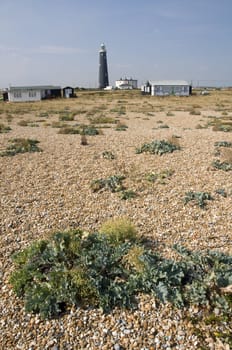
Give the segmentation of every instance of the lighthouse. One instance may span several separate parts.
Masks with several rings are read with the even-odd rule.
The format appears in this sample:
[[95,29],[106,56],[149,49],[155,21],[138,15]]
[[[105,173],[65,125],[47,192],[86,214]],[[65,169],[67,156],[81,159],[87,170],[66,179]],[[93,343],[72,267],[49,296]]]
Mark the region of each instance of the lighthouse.
[[99,88],[102,89],[108,86],[109,84],[108,74],[107,61],[107,54],[106,49],[104,44],[102,44],[99,53]]

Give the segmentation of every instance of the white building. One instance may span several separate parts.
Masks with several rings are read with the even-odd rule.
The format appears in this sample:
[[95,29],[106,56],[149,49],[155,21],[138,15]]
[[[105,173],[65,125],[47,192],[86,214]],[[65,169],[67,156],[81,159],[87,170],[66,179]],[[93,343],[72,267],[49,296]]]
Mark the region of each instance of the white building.
[[126,89],[124,90],[133,89],[137,89],[137,80],[130,78],[126,78],[126,76],[123,80],[121,77],[119,81],[118,79],[115,83],[116,88],[121,89]]
[[159,81],[149,81],[145,84],[141,86],[141,89],[142,93],[147,93],[152,95],[153,96],[167,96],[171,95],[180,96],[187,96],[191,95],[192,89],[191,85],[186,81],[182,80],[163,80]]
[[20,87],[12,86],[7,90],[8,96],[8,100],[12,102],[22,102],[39,101],[43,99],[47,99],[52,98],[61,97],[61,87],[57,86],[28,86]]

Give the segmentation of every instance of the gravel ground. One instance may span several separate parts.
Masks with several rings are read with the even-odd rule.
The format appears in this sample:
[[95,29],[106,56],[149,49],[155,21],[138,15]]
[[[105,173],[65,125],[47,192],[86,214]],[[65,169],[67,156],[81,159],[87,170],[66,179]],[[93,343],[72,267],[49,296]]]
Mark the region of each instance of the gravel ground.
[[[159,305],[151,297],[140,296],[138,310],[128,311],[115,309],[111,314],[103,314],[99,309],[73,309],[58,319],[44,321],[37,315],[26,314],[23,307],[23,302],[15,296],[9,283],[9,276],[14,267],[11,258],[13,253],[27,246],[35,240],[45,237],[52,232],[73,227],[80,227],[89,231],[97,230],[102,223],[111,217],[128,216],[137,227],[139,234],[153,240],[160,252],[168,257],[172,256],[172,244],[178,243],[192,250],[216,249],[232,254],[232,183],[231,171],[226,172],[212,168],[212,162],[215,158],[215,141],[232,141],[232,133],[214,132],[211,127],[198,129],[198,124],[205,125],[208,120],[205,116],[221,114],[204,102],[200,115],[191,116],[188,111],[183,110],[183,102],[189,106],[193,103],[190,99],[168,100],[168,105],[163,99],[157,100],[125,99],[120,103],[114,99],[104,99],[83,95],[74,101],[64,101],[36,104],[8,105],[0,116],[3,123],[6,121],[8,112],[14,117],[10,123],[12,130],[8,133],[0,134],[0,150],[7,146],[9,138],[21,137],[39,140],[43,152],[19,154],[12,157],[1,157],[0,177],[1,187],[0,265],[1,296],[0,305],[0,349],[50,349],[54,350],[69,349],[129,349],[137,350],[166,349],[231,349],[227,343],[212,335],[217,329],[200,321],[195,324],[194,320],[198,318],[201,311],[196,307],[188,310],[177,310],[168,305]],[[58,116],[52,109],[63,109],[68,106],[71,110],[80,110],[71,124],[86,122],[87,112],[104,103],[103,113],[109,116],[116,116],[129,127],[126,131],[115,131],[115,125],[101,129],[103,134],[95,136],[87,136],[88,146],[81,146],[81,135],[66,135],[58,134],[59,129],[51,127],[52,121],[58,121]],[[125,186],[137,192],[137,197],[130,200],[121,200],[118,194],[105,191],[93,193],[90,186],[92,180],[107,177],[116,174],[126,175]],[[176,134],[182,150],[161,156],[146,154],[136,154],[134,150],[145,142],[170,138]],[[192,203],[184,204],[185,193],[189,191],[199,191],[210,192],[215,199],[207,202],[206,209],[201,209]],[[165,179],[159,179],[153,183],[148,182],[145,175],[152,172],[159,173],[167,169],[173,171],[173,175]],[[19,126],[18,121],[24,119],[37,122],[38,127]],[[126,114],[118,116],[111,108],[126,104]],[[44,122],[38,117],[38,113],[48,108],[51,112]],[[110,151],[117,157],[112,160],[105,159],[101,154],[105,151]],[[223,327],[228,333],[232,331],[232,325],[226,322]],[[228,196],[224,197],[214,191],[224,188]],[[169,110],[173,111],[173,116],[165,115]],[[170,128],[159,128],[166,123]],[[210,105],[210,97],[205,99]],[[217,95],[213,101],[219,102]],[[21,114],[17,112],[16,108],[21,109]]]

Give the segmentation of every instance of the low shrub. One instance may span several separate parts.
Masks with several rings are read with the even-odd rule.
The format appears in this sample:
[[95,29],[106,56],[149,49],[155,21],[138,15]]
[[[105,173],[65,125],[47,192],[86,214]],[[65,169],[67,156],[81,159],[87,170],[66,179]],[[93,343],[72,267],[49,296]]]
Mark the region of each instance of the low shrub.
[[5,125],[2,123],[0,123],[0,133],[7,133],[12,129],[10,127]]
[[224,141],[218,141],[220,142],[215,142],[214,146],[217,147],[228,147],[228,148],[232,147],[232,142]]
[[81,134],[86,135],[93,136],[98,135],[100,134],[99,130],[95,127],[91,125],[84,125],[80,127],[81,133]]
[[73,121],[74,119],[74,114],[72,113],[61,113],[59,117],[59,120],[62,121]]
[[31,139],[17,138],[13,139],[8,141],[11,143],[8,147],[7,147],[5,151],[1,152],[0,156],[13,156],[19,153],[23,153],[30,152],[28,153],[37,152],[41,152],[42,150],[38,146],[39,141]]
[[224,161],[225,162],[221,162],[218,160],[214,161],[213,161],[212,165],[217,169],[225,171],[231,171],[232,169],[232,163]]
[[221,188],[217,189],[216,188],[215,193],[216,193],[220,195],[221,195],[221,196],[226,198],[227,197],[227,193],[225,189]]
[[185,194],[185,200],[184,198],[185,204],[189,202],[190,201],[194,201],[200,208],[204,208],[206,204],[206,200],[213,200],[213,199],[210,193],[204,192],[196,192],[190,191]]
[[170,127],[166,124],[162,124],[158,127],[161,129],[165,129],[166,127],[166,129]]
[[146,175],[147,182],[148,181],[153,183],[157,181],[157,182],[161,184],[165,184],[166,183],[165,180],[169,180],[174,173],[174,170],[170,169],[167,169],[157,173],[152,172],[147,174]]
[[103,115],[99,116],[91,117],[90,120],[91,124],[115,124],[116,122],[115,118],[109,117]]
[[102,154],[103,158],[111,160],[115,159],[115,155],[110,151],[104,151]]
[[231,272],[232,256],[213,251],[199,252],[192,252],[180,246],[173,246],[176,252],[181,258],[172,260],[161,257],[156,251],[149,249],[137,241],[135,227],[128,221],[113,220],[102,226],[99,233],[86,233],[79,229],[63,232],[57,232],[48,239],[36,242],[27,248],[13,255],[15,269],[10,278],[10,282],[17,296],[24,299],[26,312],[40,313],[42,317],[47,318],[55,317],[74,306],[100,307],[105,311],[109,311],[116,306],[125,308],[136,307],[137,295],[142,293],[151,295],[163,303],[169,302],[178,307],[188,307],[192,304],[202,306],[202,312],[208,308],[204,306],[216,307],[227,313],[231,312],[231,302],[226,291],[232,283]]
[[121,193],[120,197],[122,200],[126,200],[135,198],[137,195],[135,191],[129,189],[127,190],[123,190]]
[[92,188],[93,192],[97,192],[102,189],[105,189],[110,191],[111,192],[118,192],[124,190],[123,181],[125,178],[125,176],[121,175],[113,175],[108,178],[104,179],[99,179],[92,181],[91,186],[91,190]]
[[95,126],[87,125],[69,126],[66,125],[66,126],[61,127],[59,131],[58,130],[58,134],[78,134],[85,135],[94,136],[99,134],[99,130],[94,127]]
[[114,218],[103,223],[99,230],[99,234],[100,233],[107,236],[110,240],[111,241],[118,244],[123,242],[126,241],[135,241],[137,237],[137,232],[135,227],[131,221],[127,218]]
[[179,150],[180,148],[179,146],[167,141],[163,140],[159,141],[160,140],[155,140],[150,143],[144,143],[141,147],[136,149],[136,153],[139,154],[144,152],[148,152],[148,153],[161,155],[165,153],[171,153],[176,150]]

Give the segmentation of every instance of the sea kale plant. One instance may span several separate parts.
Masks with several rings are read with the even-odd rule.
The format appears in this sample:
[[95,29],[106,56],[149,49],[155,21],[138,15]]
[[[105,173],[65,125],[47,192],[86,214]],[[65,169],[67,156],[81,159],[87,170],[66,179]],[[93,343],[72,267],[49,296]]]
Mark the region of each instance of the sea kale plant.
[[97,192],[102,189],[105,189],[110,191],[114,193],[114,192],[118,192],[124,190],[125,188],[123,185],[123,181],[125,178],[125,176],[121,175],[114,175],[104,179],[99,179],[93,180],[91,184],[91,188],[93,192]]
[[6,149],[6,150],[0,153],[1,156],[13,156],[19,153],[23,153],[30,152],[28,153],[36,152],[40,152],[43,150],[42,149],[38,147],[38,145],[39,141],[37,140],[21,138],[14,138],[16,139],[11,139],[9,140],[10,144]]
[[163,303],[169,302],[178,307],[188,306],[194,304],[205,307],[216,307],[222,310],[231,310],[231,299],[226,292],[228,288],[232,283],[232,256],[213,251],[199,252],[192,252],[180,246],[173,247],[181,258],[172,260],[162,257],[158,252],[147,247],[138,236],[132,223],[121,218],[120,221],[115,220],[103,225],[98,232],[88,233],[79,229],[63,232],[57,232],[45,240],[38,241],[13,256],[15,269],[10,278],[10,282],[17,296],[24,299],[26,312],[40,313],[42,317],[47,318],[56,316],[74,306],[89,306],[101,308],[105,311],[109,311],[116,306],[126,308],[136,307],[138,294],[145,293],[151,295]]
[[196,192],[190,191],[185,194],[185,198],[184,200],[185,204],[189,202],[190,201],[194,201],[200,208],[204,208],[206,205],[206,200],[213,200],[213,198],[210,193],[206,192]]
[[176,150],[178,150],[181,148],[176,144],[172,143],[168,141],[162,140],[155,140],[150,143],[145,143],[140,147],[136,149],[136,153],[139,154],[144,152],[148,153],[161,155],[165,153],[171,153]]

